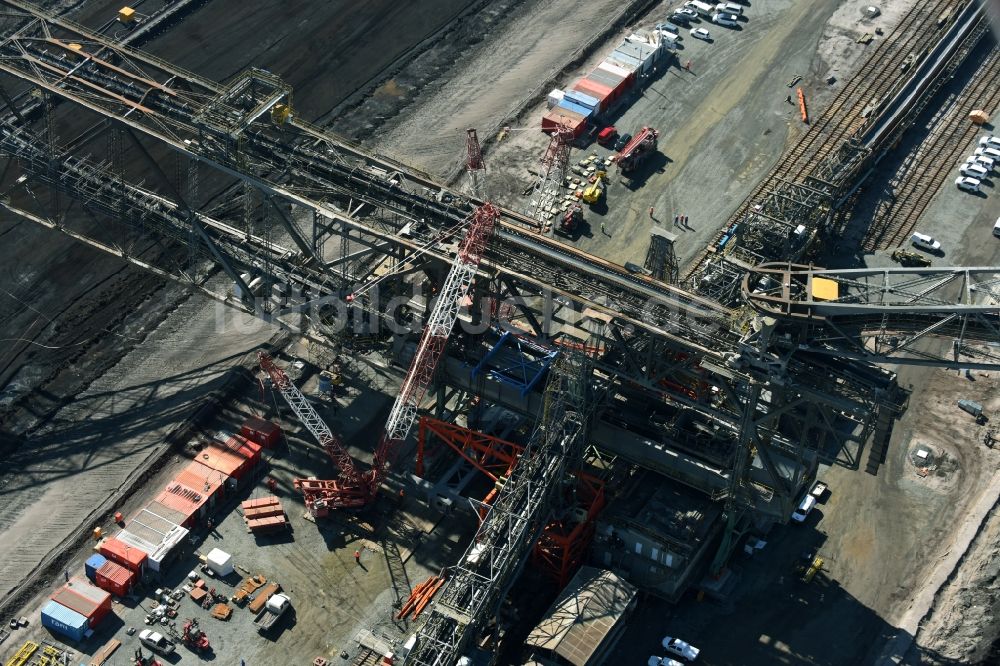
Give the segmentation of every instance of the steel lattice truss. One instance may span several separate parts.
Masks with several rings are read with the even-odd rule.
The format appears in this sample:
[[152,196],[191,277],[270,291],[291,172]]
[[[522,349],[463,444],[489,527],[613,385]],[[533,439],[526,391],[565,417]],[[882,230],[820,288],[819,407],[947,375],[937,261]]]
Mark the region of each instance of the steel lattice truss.
[[[267,353],[260,351],[258,355],[258,361],[262,370],[266,372],[303,425],[308,429],[331,459],[340,472],[341,478],[340,482],[324,482],[335,485],[320,497],[307,496],[307,504],[311,505],[318,499],[326,500],[330,508],[358,507],[364,504],[368,496],[367,487],[361,474],[357,471],[353,460],[338,436],[333,433],[308,400],[281,369],[276,365]],[[297,487],[310,480],[296,480]]]
[[582,458],[585,440],[585,395],[588,379],[588,367],[583,357],[567,354],[557,359],[552,367],[545,391],[545,407],[538,426],[517,461],[511,474],[480,526],[470,545],[439,594],[425,623],[418,634],[416,647],[406,662],[426,666],[451,666],[496,609],[519,570],[544,525],[553,502],[567,476],[567,470],[575,469]]
[[473,213],[465,238],[440,291],[434,308],[426,324],[410,368],[387,420],[384,434],[375,454],[373,466],[373,477],[370,483],[372,494],[377,489],[416,420],[419,407],[433,379],[435,371],[463,304],[468,295],[485,249],[500,212],[491,204],[484,204]]
[[[799,351],[821,353],[882,363],[889,362],[959,366],[959,355],[964,353],[979,357],[976,362],[962,362],[963,367],[989,367],[986,345],[1000,344],[1000,269],[994,267],[950,268],[820,269],[796,264],[764,264],[745,275],[743,283],[743,297],[760,312],[778,318],[801,333],[794,339]],[[954,339],[951,360],[941,355],[937,345],[918,345],[929,336],[946,336]]]

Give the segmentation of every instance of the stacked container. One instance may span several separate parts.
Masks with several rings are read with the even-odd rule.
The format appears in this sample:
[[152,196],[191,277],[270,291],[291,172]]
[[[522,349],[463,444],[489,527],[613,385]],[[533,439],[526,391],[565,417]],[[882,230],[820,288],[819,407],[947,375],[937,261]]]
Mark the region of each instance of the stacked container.
[[103,541],[100,547],[100,553],[108,559],[117,563],[137,573],[141,572],[147,560],[148,553],[139,548],[127,544],[116,538],[108,538]]
[[94,628],[111,612],[112,606],[111,595],[99,588],[92,585],[83,578],[76,577],[60,588],[51,596],[51,600],[83,616],[87,620],[87,624],[90,628]]
[[96,583],[100,588],[117,596],[122,597],[126,596],[132,587],[135,581],[136,573],[114,562],[108,561],[96,572]]
[[60,635],[74,641],[82,641],[91,631],[86,617],[54,601],[50,600],[43,608],[41,612],[41,622],[43,626]]
[[85,573],[88,579],[95,582],[96,572],[108,561],[105,557],[99,553],[95,553],[88,558],[85,563]]
[[266,448],[274,448],[279,443],[281,436],[281,429],[276,425],[259,417],[251,416],[242,425],[240,434],[244,437],[260,444]]

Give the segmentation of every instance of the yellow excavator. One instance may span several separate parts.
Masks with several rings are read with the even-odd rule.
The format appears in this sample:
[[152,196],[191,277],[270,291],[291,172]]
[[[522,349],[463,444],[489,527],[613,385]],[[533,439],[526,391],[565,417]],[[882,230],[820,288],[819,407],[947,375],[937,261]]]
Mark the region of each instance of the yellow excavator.
[[591,205],[598,203],[605,194],[606,172],[602,170],[596,172],[596,176],[594,182],[584,189],[581,197],[584,202]]

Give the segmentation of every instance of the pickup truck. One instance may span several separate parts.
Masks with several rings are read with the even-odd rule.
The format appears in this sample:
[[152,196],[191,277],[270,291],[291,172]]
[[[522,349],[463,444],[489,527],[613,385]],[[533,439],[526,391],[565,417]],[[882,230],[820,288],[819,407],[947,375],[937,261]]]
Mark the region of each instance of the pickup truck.
[[290,600],[287,595],[279,593],[270,597],[263,608],[254,619],[254,623],[257,627],[258,633],[264,633],[271,629],[287,611],[291,606]]

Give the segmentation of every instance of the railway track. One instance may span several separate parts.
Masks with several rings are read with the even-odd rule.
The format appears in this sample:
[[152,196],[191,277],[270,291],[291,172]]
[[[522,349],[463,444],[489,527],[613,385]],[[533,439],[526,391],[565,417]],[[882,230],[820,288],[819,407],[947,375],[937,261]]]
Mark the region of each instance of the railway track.
[[944,110],[934,120],[934,127],[922,143],[900,167],[889,184],[892,189],[891,195],[877,206],[862,246],[868,252],[896,247],[905,243],[932,199],[949,173],[956,173],[959,161],[977,132],[977,127],[968,121],[968,113],[979,107],[991,111],[1000,106],[1000,88],[995,84],[1000,78],[1000,48],[995,47],[964,88],[951,96]]
[[[700,268],[709,254],[709,249],[719,241],[727,229],[742,219],[753,204],[782,181],[803,181],[819,163],[848,138],[864,126],[869,114],[905,81],[904,76],[885,76],[886,72],[904,73],[904,65],[908,57],[926,53],[946,23],[939,21],[943,15],[955,16],[967,0],[937,0],[916,3],[879,45],[871,56],[835,97],[831,103],[798,141],[786,151],[778,163],[734,212],[706,248],[698,253],[684,268],[680,277],[685,283]],[[905,70],[915,65],[915,60]]]

